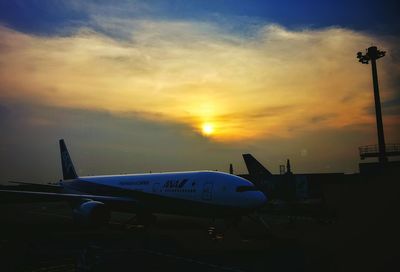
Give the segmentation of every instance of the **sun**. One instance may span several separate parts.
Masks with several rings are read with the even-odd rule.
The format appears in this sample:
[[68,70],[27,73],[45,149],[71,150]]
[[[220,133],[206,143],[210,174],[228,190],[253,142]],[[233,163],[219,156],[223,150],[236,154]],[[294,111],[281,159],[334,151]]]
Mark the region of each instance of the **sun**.
[[213,134],[214,130],[214,126],[212,124],[208,123],[204,123],[202,126],[202,130],[203,134],[208,136],[209,135]]

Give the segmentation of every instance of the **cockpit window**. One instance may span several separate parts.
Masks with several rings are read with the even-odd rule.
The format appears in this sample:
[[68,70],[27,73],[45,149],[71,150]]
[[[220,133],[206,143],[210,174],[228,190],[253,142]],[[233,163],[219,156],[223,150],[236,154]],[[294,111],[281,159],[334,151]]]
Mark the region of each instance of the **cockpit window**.
[[254,186],[238,186],[236,189],[237,192],[254,191],[258,191],[258,189]]

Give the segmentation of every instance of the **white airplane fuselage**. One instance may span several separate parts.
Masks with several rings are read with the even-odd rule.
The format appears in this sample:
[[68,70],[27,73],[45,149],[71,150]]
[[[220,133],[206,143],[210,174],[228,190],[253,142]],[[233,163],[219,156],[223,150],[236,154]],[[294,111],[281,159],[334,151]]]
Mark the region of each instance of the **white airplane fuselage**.
[[266,196],[260,191],[256,189],[252,183],[238,176],[215,171],[196,171],[194,172],[178,172],[122,175],[79,177],[72,180],[64,180],[62,184],[65,193],[93,194],[107,196],[113,196],[126,199],[127,203],[108,201],[107,205],[113,210],[150,213],[163,213],[200,216],[233,216],[246,214],[266,203]]

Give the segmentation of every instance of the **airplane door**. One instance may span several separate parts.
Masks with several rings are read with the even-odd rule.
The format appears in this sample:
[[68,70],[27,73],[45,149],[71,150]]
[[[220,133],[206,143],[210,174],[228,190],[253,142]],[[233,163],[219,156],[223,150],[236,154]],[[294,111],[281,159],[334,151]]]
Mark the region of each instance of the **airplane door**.
[[211,183],[205,183],[203,189],[203,191],[202,196],[203,200],[212,200],[212,194],[213,184]]
[[160,183],[155,183],[153,186],[153,193],[157,193],[160,192]]

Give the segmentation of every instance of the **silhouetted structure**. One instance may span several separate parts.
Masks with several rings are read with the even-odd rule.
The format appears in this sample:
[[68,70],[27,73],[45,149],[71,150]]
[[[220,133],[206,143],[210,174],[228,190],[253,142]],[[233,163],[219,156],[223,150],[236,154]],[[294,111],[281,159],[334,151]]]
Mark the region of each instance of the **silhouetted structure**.
[[292,174],[291,169],[290,161],[291,160],[287,159],[286,170],[287,168],[287,174]]
[[386,149],[384,135],[383,123],[382,118],[380,97],[379,92],[378,77],[377,73],[376,60],[380,58],[385,56],[386,52],[378,50],[376,46],[372,46],[367,49],[367,52],[364,56],[361,51],[357,53],[357,57],[362,64],[368,64],[371,60],[371,64],[373,81],[374,92],[375,108],[378,136],[378,150],[379,148],[378,157],[380,163],[386,163],[387,161]]
[[[363,146],[359,147],[359,150],[360,158],[363,159],[370,157],[378,157],[379,155],[379,149],[377,145],[366,145],[368,146]],[[386,144],[385,149],[385,153],[387,157],[394,156],[400,156],[400,144]]]

